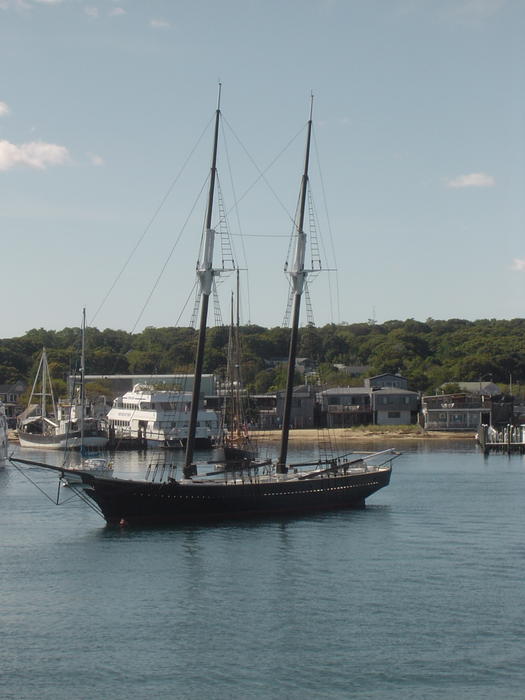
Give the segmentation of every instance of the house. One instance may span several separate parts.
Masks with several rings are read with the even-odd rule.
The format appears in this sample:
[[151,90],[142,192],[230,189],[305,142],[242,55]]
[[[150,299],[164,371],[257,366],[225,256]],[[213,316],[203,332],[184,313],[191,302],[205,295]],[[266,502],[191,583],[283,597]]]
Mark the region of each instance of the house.
[[319,404],[321,417],[321,425],[331,428],[350,427],[356,425],[370,424],[373,420],[370,397],[371,393],[370,389],[363,387],[335,387],[317,393],[317,400]]
[[398,374],[385,373],[365,379],[364,384],[365,386],[373,389],[384,388],[395,388],[407,390],[408,388],[408,380],[400,375]]
[[277,412],[277,393],[267,393],[265,394],[254,394],[250,395],[250,402],[256,416],[256,428],[263,430],[269,430],[279,428],[279,418]]
[[[292,397],[290,423],[293,428],[313,428],[315,425],[315,420],[316,388],[309,385],[294,386]],[[282,421],[284,413],[285,391],[279,391],[277,394],[276,408],[279,425],[282,425]]]
[[375,424],[380,425],[402,425],[417,423],[419,404],[419,394],[408,389],[380,385],[384,380],[387,384],[393,382],[406,383],[405,379],[396,375],[380,375],[382,376],[366,379],[364,387],[341,387],[328,389],[317,394],[323,423],[328,427],[349,427],[355,425]]
[[[477,431],[480,425],[504,425],[512,422],[513,410],[513,398],[499,393],[493,396],[482,394],[454,393],[422,397],[422,410],[423,426],[426,430],[459,431]],[[479,381],[477,389],[479,393]]]
[[24,381],[19,381],[13,384],[0,384],[0,400],[4,405],[5,413],[9,423],[24,409],[20,402],[21,397],[26,390],[27,387]]
[[[257,417],[257,426],[261,429],[276,429],[282,427],[286,391],[281,390],[273,393],[254,395],[250,395],[250,403]],[[311,428],[317,425],[316,388],[308,385],[301,385],[293,388],[290,423],[293,428]]]
[[419,393],[403,388],[385,387],[371,390],[371,408],[373,416],[373,423],[379,425],[405,425],[417,423],[419,407]]

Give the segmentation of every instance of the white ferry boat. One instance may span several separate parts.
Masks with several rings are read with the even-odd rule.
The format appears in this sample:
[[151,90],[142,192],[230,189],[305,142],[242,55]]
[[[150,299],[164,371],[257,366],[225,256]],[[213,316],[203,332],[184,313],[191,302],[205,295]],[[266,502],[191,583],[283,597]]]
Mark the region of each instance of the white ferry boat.
[[[157,390],[148,385],[136,384],[132,390],[115,399],[107,417],[109,424],[110,433],[114,434],[115,440],[124,439],[144,440],[149,446],[184,447],[186,443],[191,406],[192,392],[161,390]],[[215,411],[200,408],[197,417],[197,426],[195,438],[195,447],[210,448],[219,431],[219,417]]]
[[0,467],[4,467],[8,451],[8,427],[7,420],[4,407],[0,400]]

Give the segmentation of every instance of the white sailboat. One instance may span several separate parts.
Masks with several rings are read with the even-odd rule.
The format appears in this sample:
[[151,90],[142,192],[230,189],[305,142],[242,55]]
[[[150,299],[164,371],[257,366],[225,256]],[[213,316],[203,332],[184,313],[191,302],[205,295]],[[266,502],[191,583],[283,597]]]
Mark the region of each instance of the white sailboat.
[[56,402],[48,362],[46,348],[43,349],[33,384],[28,406],[18,419],[18,438],[21,447],[51,450],[67,450],[85,448],[104,448],[108,441],[107,431],[102,421],[89,415],[85,399],[84,373],[85,349],[85,309],[82,332],[81,374],[80,381],[80,397],[67,402]]
[[[78,449],[79,461],[73,461],[72,457],[74,453],[67,449],[64,456],[64,465],[68,464],[68,472],[64,474],[63,481],[64,485],[81,484],[82,478],[74,472],[79,471],[101,476],[112,477],[112,461],[107,457],[93,452],[93,448],[104,448],[108,442],[107,430],[103,430],[98,443],[93,440],[91,418],[86,419],[85,365],[86,312],[84,307],[82,318],[82,339],[80,365],[80,398],[79,405],[80,409],[79,418],[80,434],[78,440]],[[72,447],[77,447],[76,442]]]

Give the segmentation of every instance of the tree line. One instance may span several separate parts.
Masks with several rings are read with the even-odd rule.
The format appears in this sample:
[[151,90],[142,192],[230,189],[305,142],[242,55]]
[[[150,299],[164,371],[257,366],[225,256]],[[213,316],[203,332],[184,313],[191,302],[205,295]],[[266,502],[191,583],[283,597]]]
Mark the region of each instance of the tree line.
[[[322,327],[306,326],[300,330],[298,356],[308,358],[315,363],[319,380],[326,385],[360,385],[363,379],[349,376],[335,365],[366,366],[370,376],[386,372],[398,372],[407,378],[412,390],[431,393],[446,382],[491,380],[506,387],[511,383],[515,392],[525,379],[525,319],[500,320],[490,319],[471,321],[460,319],[436,320],[429,318],[424,322],[408,319],[377,323],[329,324]],[[177,327],[156,328],[148,327],[141,332],[133,334],[120,330],[89,328],[87,332],[86,370],[87,374],[151,374],[192,373],[196,347],[197,332],[193,328]],[[51,373],[59,392],[65,390],[67,376],[75,371],[80,353],[80,328],[70,327],[59,330],[32,329],[20,337],[0,340],[0,383],[12,383],[18,380],[32,383],[42,348],[46,346]],[[240,329],[242,352],[242,372],[246,387],[256,394],[284,388],[285,370],[274,360],[287,358],[289,330],[281,327],[267,328],[248,324]],[[226,373],[229,327],[210,327],[207,336],[204,371],[221,377]]]

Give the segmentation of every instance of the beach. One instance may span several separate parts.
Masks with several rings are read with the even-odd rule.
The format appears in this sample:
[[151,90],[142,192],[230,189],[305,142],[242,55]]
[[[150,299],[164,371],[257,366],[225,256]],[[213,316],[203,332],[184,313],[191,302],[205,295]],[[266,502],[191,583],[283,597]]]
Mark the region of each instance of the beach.
[[[474,432],[425,431],[414,426],[364,426],[357,428],[309,429],[291,429],[289,435],[290,443],[305,443],[318,441],[324,435],[329,435],[338,440],[350,441],[354,440],[361,442],[368,440],[373,441],[380,439],[386,439],[390,441],[406,441],[410,440],[425,441],[460,440],[474,441]],[[268,430],[266,431],[257,431],[250,434],[255,441],[278,442],[282,433],[278,430]]]

